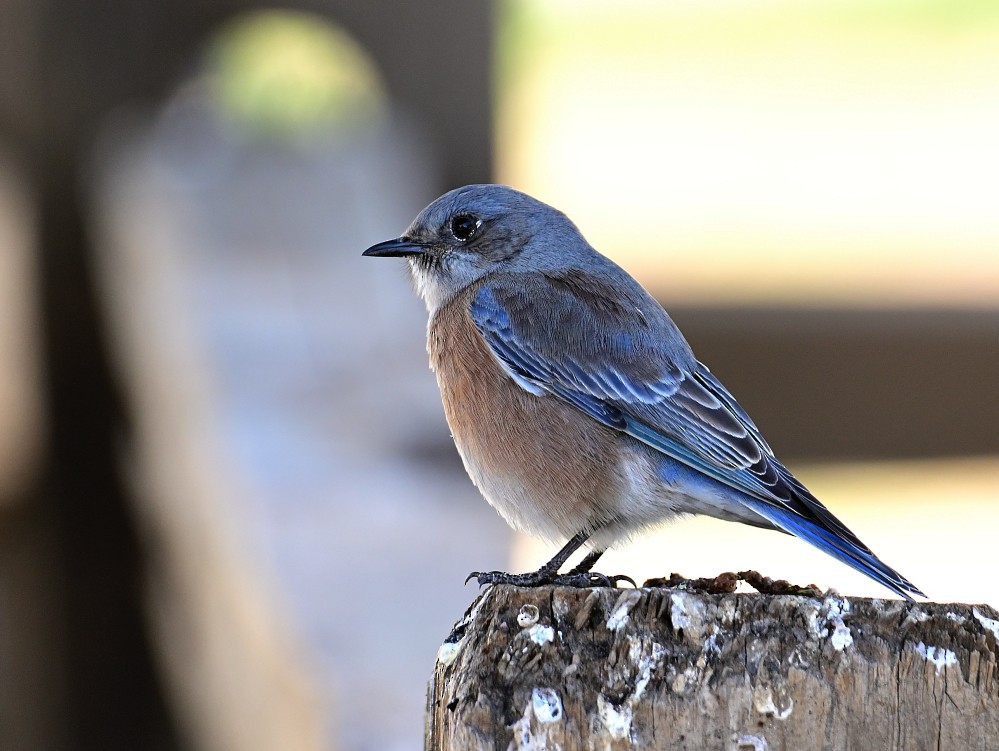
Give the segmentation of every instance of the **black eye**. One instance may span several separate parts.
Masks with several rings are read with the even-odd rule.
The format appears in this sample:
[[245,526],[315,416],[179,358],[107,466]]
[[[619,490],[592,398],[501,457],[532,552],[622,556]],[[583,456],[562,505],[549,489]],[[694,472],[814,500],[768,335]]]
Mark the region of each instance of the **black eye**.
[[465,241],[471,238],[482,222],[476,217],[469,214],[461,214],[452,218],[450,225],[451,232],[456,239],[460,241]]

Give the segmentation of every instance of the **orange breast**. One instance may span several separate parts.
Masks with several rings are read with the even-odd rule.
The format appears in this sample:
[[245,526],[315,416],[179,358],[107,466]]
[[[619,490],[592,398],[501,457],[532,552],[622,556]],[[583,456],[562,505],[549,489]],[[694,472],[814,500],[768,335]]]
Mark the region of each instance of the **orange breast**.
[[490,502],[513,524],[550,537],[540,526],[546,518],[565,536],[613,519],[621,487],[617,473],[620,435],[549,395],[534,396],[517,385],[490,352],[467,311],[471,289],[435,314],[428,331],[428,348],[441,391],[446,417],[470,475]]

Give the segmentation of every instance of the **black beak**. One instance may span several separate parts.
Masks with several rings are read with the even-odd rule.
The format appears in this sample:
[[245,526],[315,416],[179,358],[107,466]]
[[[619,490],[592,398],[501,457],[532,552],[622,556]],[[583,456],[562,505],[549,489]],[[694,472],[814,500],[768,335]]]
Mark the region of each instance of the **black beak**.
[[378,257],[403,257],[420,255],[426,252],[426,247],[409,239],[404,237],[398,238],[379,243],[370,247],[362,253],[363,256]]

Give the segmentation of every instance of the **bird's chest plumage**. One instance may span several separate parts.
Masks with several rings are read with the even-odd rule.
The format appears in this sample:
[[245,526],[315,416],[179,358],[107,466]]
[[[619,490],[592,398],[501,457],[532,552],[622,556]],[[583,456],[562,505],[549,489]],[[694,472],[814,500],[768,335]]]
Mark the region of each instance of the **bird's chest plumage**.
[[441,392],[445,413],[454,439],[470,477],[490,503],[512,524],[531,533],[551,538],[573,535],[585,526],[603,523],[614,515],[621,489],[617,486],[619,435],[548,395],[537,396],[524,390],[505,372],[480,335],[468,313],[468,293],[435,312],[428,327],[428,350]]

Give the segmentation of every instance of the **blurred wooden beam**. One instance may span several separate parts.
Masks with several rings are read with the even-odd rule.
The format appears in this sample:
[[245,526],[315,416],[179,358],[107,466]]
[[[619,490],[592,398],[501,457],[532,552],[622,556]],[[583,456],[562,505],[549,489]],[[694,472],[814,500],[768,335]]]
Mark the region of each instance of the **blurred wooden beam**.
[[999,310],[945,309],[689,308],[668,307],[699,358],[725,383],[754,419],[778,455],[784,459],[858,460],[999,454],[999,401],[989,394],[990,384],[999,384]]

